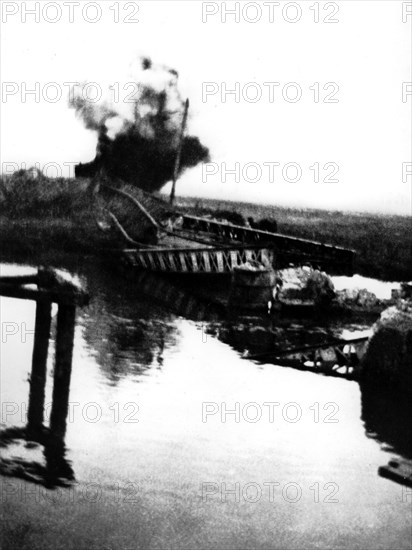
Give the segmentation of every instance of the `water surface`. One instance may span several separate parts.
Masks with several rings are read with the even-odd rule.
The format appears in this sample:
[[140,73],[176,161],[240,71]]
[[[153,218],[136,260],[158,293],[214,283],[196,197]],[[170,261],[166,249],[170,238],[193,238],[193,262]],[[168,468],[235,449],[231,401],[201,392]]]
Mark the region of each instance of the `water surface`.
[[[66,488],[47,489],[39,483],[28,483],[17,476],[5,477],[4,506],[9,536],[23,547],[64,548],[206,548],[210,549],[279,548],[411,548],[411,499],[405,488],[378,476],[377,469],[392,457],[411,456],[410,436],[405,427],[405,406],[398,401],[360,388],[358,383],[241,358],[245,348],[264,349],[277,337],[293,334],[296,340],[368,327],[334,322],[288,320],[278,321],[263,318],[252,336],[257,320],[243,319],[231,324],[214,313],[213,319],[200,320],[201,306],[162,285],[155,293],[145,284],[139,285],[102,265],[86,261],[65,265],[87,285],[92,298],[90,306],[78,312],[64,460],[73,475]],[[32,302],[1,298],[1,322],[18,325],[16,335],[4,334],[1,358],[2,428],[25,426],[33,336],[22,331],[33,329],[35,308]],[[14,441],[3,449],[5,459],[46,464],[43,448]],[[49,359],[46,403],[50,403],[53,378],[53,341]],[[31,497],[17,492],[28,486],[40,488]],[[2,266],[2,273],[15,270],[14,266]]]

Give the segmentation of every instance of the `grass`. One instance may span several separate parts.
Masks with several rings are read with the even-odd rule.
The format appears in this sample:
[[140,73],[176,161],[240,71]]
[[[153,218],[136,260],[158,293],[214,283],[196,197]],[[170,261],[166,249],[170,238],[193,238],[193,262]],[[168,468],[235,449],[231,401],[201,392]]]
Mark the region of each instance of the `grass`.
[[[224,211],[226,218],[232,213],[240,223],[239,213],[245,220],[251,216],[256,222],[263,219],[276,220],[281,233],[355,249],[357,253],[356,271],[360,274],[385,280],[407,281],[412,279],[412,218],[399,216],[288,208],[218,200],[191,198],[178,198],[177,205],[181,211],[198,215],[210,214],[217,217]],[[91,205],[91,197],[88,190],[90,180],[50,179],[30,170],[17,172],[11,176],[0,177],[0,243],[3,253],[14,254],[22,251],[31,252],[59,251],[92,254],[104,253],[115,246],[114,242],[97,229]]]
[[91,199],[88,190],[89,180],[49,179],[38,173],[33,174],[29,171],[20,171],[10,176],[0,178],[0,242],[2,253],[10,256],[30,253],[34,256],[52,250],[90,254],[114,245],[97,227],[91,206]]

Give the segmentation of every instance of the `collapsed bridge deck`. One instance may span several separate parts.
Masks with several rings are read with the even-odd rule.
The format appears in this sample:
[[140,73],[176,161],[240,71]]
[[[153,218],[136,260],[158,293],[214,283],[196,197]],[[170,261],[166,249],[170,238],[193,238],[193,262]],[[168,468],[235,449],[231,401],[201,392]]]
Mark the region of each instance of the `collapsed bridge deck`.
[[232,224],[228,222],[185,214],[161,199],[130,185],[120,182],[114,187],[101,182],[95,194],[99,203],[99,212],[110,216],[107,226],[120,236],[123,243],[127,240],[128,244],[125,254],[133,266],[156,271],[190,273],[220,273],[229,272],[246,260],[268,255],[267,251],[271,250],[270,259],[276,269],[290,266],[309,265],[336,275],[353,275],[354,251],[340,247],[309,240]]

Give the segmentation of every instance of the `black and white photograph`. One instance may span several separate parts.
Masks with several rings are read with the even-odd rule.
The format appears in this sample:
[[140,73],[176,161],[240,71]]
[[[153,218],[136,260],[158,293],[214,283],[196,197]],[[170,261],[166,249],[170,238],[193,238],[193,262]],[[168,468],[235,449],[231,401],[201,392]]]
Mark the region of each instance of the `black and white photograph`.
[[412,550],[412,1],[396,0],[214,0],[0,0],[0,546],[2,550]]

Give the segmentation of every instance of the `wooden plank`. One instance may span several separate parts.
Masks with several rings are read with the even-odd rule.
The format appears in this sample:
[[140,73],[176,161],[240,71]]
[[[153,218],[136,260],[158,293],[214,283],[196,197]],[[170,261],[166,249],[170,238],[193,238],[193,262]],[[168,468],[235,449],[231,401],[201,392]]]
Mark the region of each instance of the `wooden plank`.
[[197,260],[196,253],[194,252],[191,253],[191,258],[194,270],[194,271],[198,272],[200,271],[199,268]]
[[150,265],[151,269],[156,270],[156,265],[153,256],[152,252],[148,252],[147,254],[147,258]]
[[219,251],[217,251],[216,254],[216,259],[219,273],[220,272],[224,272],[223,257],[223,252]]
[[28,412],[28,432],[31,434],[41,433],[43,423],[45,391],[47,364],[52,312],[52,302],[46,301],[39,301],[36,305],[35,330],[32,357],[32,369],[30,377],[30,388]]
[[43,289],[32,288],[24,286],[18,287],[13,287],[10,285],[4,285],[0,283],[0,295],[7,297],[24,299],[36,301],[50,301],[59,304],[64,304],[85,305],[88,303],[89,299],[87,295],[79,295],[69,292],[65,292],[57,290],[52,291]]
[[54,379],[52,401],[52,407],[50,419],[50,429],[53,436],[59,440],[63,440],[65,435],[69,401],[69,393],[72,365],[75,325],[75,316],[76,312],[74,306],[60,305],[58,311],[57,320],[56,349],[55,356]]
[[177,271],[176,265],[174,260],[174,256],[173,253],[169,252],[168,254],[169,262],[172,268],[172,271]]
[[181,268],[183,272],[187,272],[187,268],[185,259],[185,255],[184,252],[180,252],[179,255],[180,262]]
[[382,477],[389,479],[405,486],[412,487],[412,461],[404,459],[400,459],[398,460],[391,460],[388,465],[379,467],[378,474]]
[[237,266],[239,265],[238,258],[238,253],[235,251],[230,251],[230,255],[231,265],[232,269]]
[[17,285],[38,284],[38,275],[37,273],[32,275],[10,276],[1,276],[0,279],[0,283],[3,284]]
[[211,270],[209,254],[208,250],[203,252],[204,261],[206,272],[210,272]]
[[159,263],[162,271],[167,271],[167,266],[165,262],[165,259],[163,254],[159,254],[158,257]]

